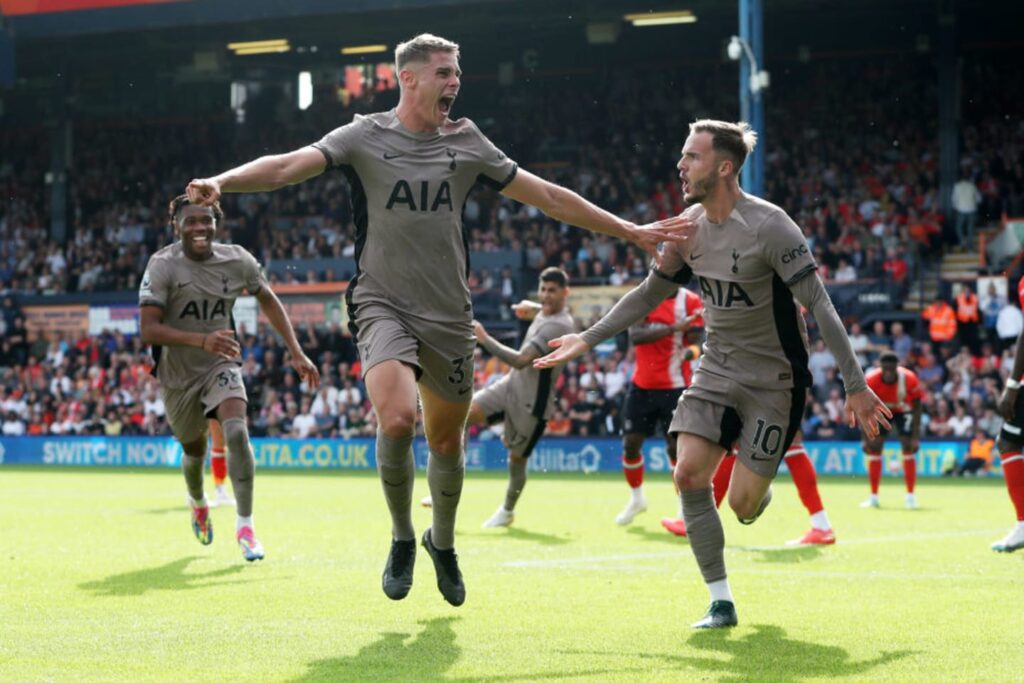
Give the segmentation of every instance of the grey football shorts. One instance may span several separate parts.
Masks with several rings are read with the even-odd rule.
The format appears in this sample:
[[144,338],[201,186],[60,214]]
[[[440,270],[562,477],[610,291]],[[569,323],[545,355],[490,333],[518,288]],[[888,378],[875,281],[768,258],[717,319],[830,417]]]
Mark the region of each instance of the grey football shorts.
[[234,363],[226,362],[216,366],[190,386],[183,389],[161,388],[168,421],[175,437],[183,444],[190,444],[206,436],[208,418],[215,417],[217,407],[229,398],[237,398],[248,402],[240,368]]
[[356,338],[364,376],[375,366],[387,360],[397,360],[415,368],[418,382],[445,400],[453,402],[468,402],[472,399],[473,377],[473,354],[475,343],[471,320],[455,323],[434,323],[403,315],[391,308],[379,304],[369,303],[358,305]]
[[546,420],[534,416],[532,412],[514,400],[510,386],[509,376],[506,376],[474,395],[473,403],[483,411],[489,423],[503,422],[504,428],[502,440],[507,449],[513,454],[525,458],[529,457],[546,427]]
[[728,450],[736,444],[739,459],[752,471],[763,477],[774,478],[784,455],[799,429],[806,399],[806,388],[768,389],[743,386],[733,380],[709,373],[699,368],[695,374],[691,385],[681,395],[670,429],[671,434],[686,433],[695,434],[720,445],[723,449]]

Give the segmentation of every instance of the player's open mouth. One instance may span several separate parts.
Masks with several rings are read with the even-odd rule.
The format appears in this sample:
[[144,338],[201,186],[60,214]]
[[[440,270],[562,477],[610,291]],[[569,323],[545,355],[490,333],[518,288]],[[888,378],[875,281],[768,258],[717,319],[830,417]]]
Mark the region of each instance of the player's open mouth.
[[448,115],[452,107],[455,100],[455,96],[447,95],[440,98],[438,104],[438,108],[441,113],[445,115]]
[[194,248],[205,248],[208,244],[208,237],[205,235],[197,235],[191,237],[190,242]]

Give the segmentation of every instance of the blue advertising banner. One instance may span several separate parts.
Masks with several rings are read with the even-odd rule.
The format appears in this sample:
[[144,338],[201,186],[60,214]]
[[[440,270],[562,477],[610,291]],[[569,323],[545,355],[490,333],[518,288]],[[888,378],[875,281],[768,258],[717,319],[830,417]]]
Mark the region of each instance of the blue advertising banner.
[[[179,467],[181,460],[181,446],[169,437],[54,436],[50,437],[0,437],[0,464],[26,464],[58,466]],[[253,444],[257,465],[264,468],[298,469],[375,470],[374,439],[312,439],[308,440],[255,438]],[[530,460],[529,469],[535,472],[591,473],[620,471],[621,441],[613,438],[546,438],[539,442]],[[820,475],[866,475],[860,443],[847,441],[805,442],[808,454]],[[967,442],[938,441],[922,443],[917,455],[918,475],[937,476],[952,462],[963,461],[967,448]],[[467,469],[473,471],[504,470],[507,465],[507,453],[499,440],[495,438],[469,442],[466,455]],[[651,438],[644,446],[645,468],[652,473],[671,471],[663,441]],[[896,474],[902,471],[902,455],[896,442],[884,451],[885,473]],[[425,441],[419,438],[413,445],[417,466],[425,469],[428,453]]]

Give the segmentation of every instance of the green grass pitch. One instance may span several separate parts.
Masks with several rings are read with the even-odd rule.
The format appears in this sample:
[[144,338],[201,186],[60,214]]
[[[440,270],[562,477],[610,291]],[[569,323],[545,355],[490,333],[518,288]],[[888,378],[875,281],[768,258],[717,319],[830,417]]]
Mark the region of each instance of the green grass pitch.
[[[235,544],[233,511],[214,510],[215,543],[202,548],[191,535],[180,474],[171,471],[0,469],[0,681],[141,680],[600,681],[1021,680],[1024,670],[1024,553],[997,556],[988,546],[1012,527],[1012,510],[1002,480],[919,481],[919,511],[904,511],[901,479],[884,479],[881,510],[858,509],[868,489],[864,480],[823,479],[822,493],[840,542],[834,547],[789,548],[783,543],[808,529],[808,520],[789,479],[776,481],[774,502],[760,522],[746,528],[724,513],[728,564],[741,625],[729,631],[693,632],[688,625],[702,615],[708,599],[687,543],[663,533],[658,518],[676,511],[668,479],[649,477],[646,488],[651,510],[624,529],[612,521],[629,495],[621,477],[532,475],[511,529],[484,530],[479,527],[503,498],[504,478],[470,473],[462,500],[457,544],[467,584],[467,603],[456,610],[438,594],[429,557],[420,548],[413,591],[405,601],[391,603],[379,589],[389,539],[389,523],[379,483],[369,474],[257,473],[256,522],[268,559],[246,565]],[[417,506],[413,514],[420,532],[429,524],[429,512]],[[415,496],[427,494],[422,474]]]

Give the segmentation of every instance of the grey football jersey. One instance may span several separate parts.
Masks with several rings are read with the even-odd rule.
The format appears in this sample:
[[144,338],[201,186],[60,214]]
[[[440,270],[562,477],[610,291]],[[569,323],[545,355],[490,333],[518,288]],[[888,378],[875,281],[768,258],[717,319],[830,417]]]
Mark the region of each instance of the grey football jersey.
[[500,191],[513,180],[518,166],[493,145],[468,118],[448,122],[435,132],[419,133],[406,130],[393,110],[365,116],[357,115],[352,122],[333,131],[313,145],[325,155],[329,166],[342,169],[350,181],[356,233],[355,257],[358,271],[347,292],[350,317],[358,328],[358,306],[364,303],[382,303],[406,315],[434,322],[467,322],[473,317],[467,280],[469,265],[467,239],[463,231],[462,210],[470,190],[477,180]]
[[[234,328],[231,317],[235,299],[244,292],[254,295],[267,285],[257,260],[245,249],[237,245],[213,243],[213,255],[206,260],[196,261],[186,257],[180,241],[162,248],[150,258],[139,289],[139,305],[159,305],[164,311],[164,323],[179,330],[207,334],[220,330]],[[214,367],[225,362],[222,358],[196,347],[169,346],[165,348],[154,346],[154,356],[157,362],[157,376],[163,388],[186,389]]]
[[[546,420],[550,418],[554,408],[555,400],[554,385],[563,367],[539,370],[531,365],[511,371],[509,382],[510,402],[513,406],[526,408],[535,417]],[[521,351],[532,347],[541,355],[545,355],[551,351],[548,342],[558,337],[575,332],[575,326],[572,316],[564,310],[551,316],[538,315],[528,329],[521,345]]]
[[659,275],[680,281],[688,278],[690,269],[697,279],[704,307],[707,337],[700,367],[701,371],[723,376],[749,386],[776,389],[812,385],[807,367],[808,347],[806,327],[798,305],[788,287],[817,268],[802,232],[781,208],[759,198],[744,194],[726,221],[716,225],[708,220],[703,206],[697,204],[683,214],[697,221],[697,232],[690,255],[684,262],[678,247],[670,244],[665,250]]

